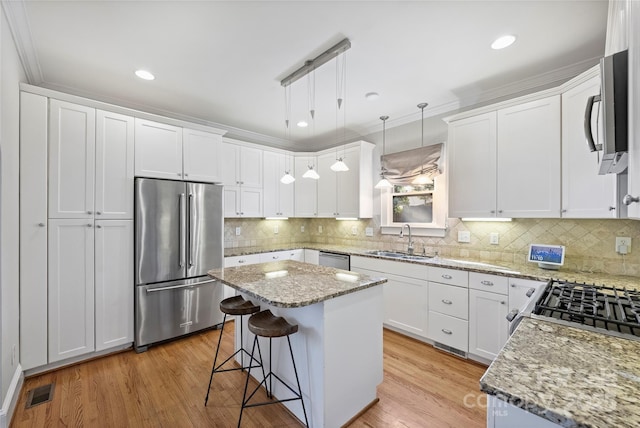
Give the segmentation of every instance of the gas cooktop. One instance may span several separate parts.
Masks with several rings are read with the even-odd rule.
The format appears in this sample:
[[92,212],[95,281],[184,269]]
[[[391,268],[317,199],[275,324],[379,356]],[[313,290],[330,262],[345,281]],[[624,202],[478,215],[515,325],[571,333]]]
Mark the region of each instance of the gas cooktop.
[[536,303],[531,317],[553,321],[557,321],[564,324],[615,335],[640,340],[640,291],[604,285],[584,284],[560,281],[551,281],[547,286]]

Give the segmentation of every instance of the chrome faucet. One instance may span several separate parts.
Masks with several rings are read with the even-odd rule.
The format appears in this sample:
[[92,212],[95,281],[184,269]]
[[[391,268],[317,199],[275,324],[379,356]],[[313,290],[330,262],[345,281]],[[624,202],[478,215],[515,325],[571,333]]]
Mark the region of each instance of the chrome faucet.
[[408,224],[403,224],[402,229],[401,227],[400,237],[404,237],[404,233],[403,233],[405,226],[408,228],[408,234],[409,232],[408,239],[408,244],[407,251],[409,254],[413,254],[414,250],[413,245],[411,230],[411,226]]

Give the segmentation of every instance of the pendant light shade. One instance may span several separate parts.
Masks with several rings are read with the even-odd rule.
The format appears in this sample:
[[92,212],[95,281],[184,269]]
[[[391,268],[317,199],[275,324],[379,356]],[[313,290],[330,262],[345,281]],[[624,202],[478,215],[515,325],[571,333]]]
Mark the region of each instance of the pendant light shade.
[[308,170],[304,173],[302,177],[305,178],[313,179],[318,180],[320,177],[318,173],[314,170],[313,166],[309,165],[308,168]]
[[285,171],[285,173],[280,180],[281,183],[286,184],[292,184],[295,180],[295,178],[288,172],[290,171]]
[[[421,172],[412,182],[412,184],[419,185],[424,185],[433,183],[433,180],[429,176],[424,173],[424,164],[421,168]],[[421,147],[424,147],[424,109],[429,103],[421,103],[416,106],[421,109]]]
[[330,169],[336,172],[344,172],[349,171],[349,169],[345,162],[344,163],[343,158],[339,157],[333,165],[331,165]]
[[[385,170],[382,166],[380,174],[381,178],[379,182],[375,186],[376,189],[389,189],[394,186],[386,179],[385,174]],[[381,116],[380,118],[383,122],[383,157],[385,153],[385,149],[386,141],[385,143],[386,135],[386,120],[390,117],[386,116]]]

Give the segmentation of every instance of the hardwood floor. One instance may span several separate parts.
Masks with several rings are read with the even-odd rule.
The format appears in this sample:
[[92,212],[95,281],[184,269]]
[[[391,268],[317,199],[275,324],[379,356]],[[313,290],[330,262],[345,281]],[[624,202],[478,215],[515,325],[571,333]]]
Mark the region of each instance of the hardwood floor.
[[[245,373],[233,372],[215,375],[208,405],[204,405],[214,348],[220,333],[218,329],[176,341],[152,347],[146,353],[124,352],[26,379],[10,427],[232,427],[237,425]],[[352,423],[351,427],[485,427],[486,409],[477,403],[484,403],[478,382],[486,368],[478,364],[453,357],[430,346],[385,329],[384,334],[384,381],[378,388],[379,402]],[[243,416],[243,427],[300,427],[300,423],[279,405],[248,409]],[[53,401],[24,409],[28,390],[55,381]],[[232,323],[225,328],[221,355],[230,355],[233,346]]]

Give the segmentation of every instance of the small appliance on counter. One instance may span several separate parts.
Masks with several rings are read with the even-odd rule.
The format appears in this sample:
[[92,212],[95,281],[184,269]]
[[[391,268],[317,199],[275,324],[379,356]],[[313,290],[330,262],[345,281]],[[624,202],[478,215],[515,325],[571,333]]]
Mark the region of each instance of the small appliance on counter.
[[211,184],[144,178],[135,178],[135,331],[134,344],[137,352],[145,351],[150,344],[170,339],[220,324],[224,317],[219,309],[223,288],[207,275],[207,270],[223,267],[223,209],[222,186]]
[[528,253],[528,261],[537,263],[540,268],[546,269],[557,270],[564,264],[565,252],[565,247],[560,245],[535,244],[531,244]]

